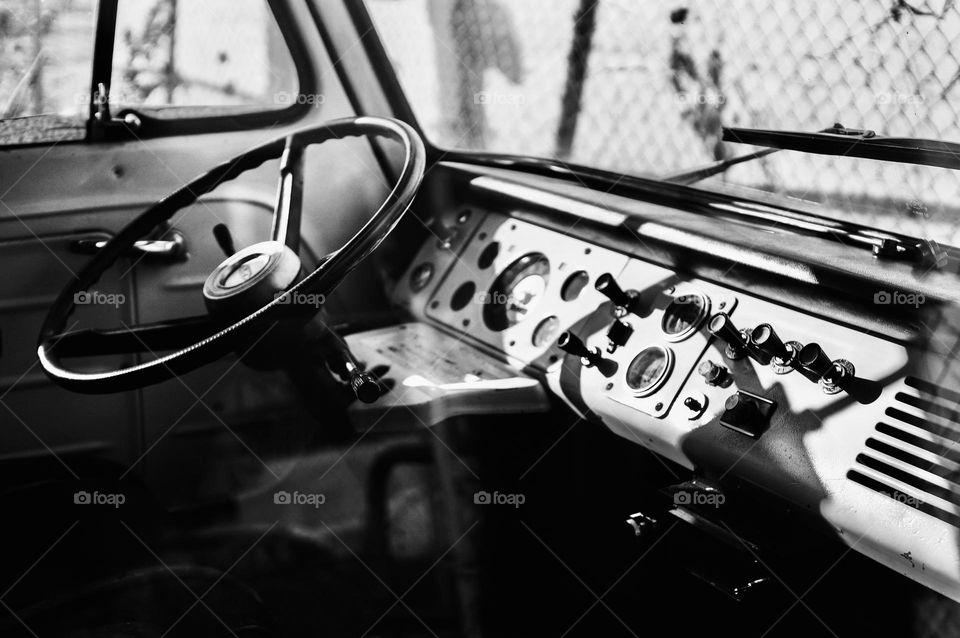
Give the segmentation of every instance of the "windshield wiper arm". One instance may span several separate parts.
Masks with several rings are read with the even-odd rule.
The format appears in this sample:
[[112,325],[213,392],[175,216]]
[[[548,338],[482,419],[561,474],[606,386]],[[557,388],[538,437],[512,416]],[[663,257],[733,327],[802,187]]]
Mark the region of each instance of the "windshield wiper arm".
[[733,166],[769,155],[781,149],[766,148],[761,150],[725,159],[694,169],[690,169],[664,177],[663,181],[670,183],[685,185],[690,185],[726,171]]
[[[689,169],[664,177],[663,181],[670,183],[685,185],[690,185],[708,178],[725,172],[735,165],[761,158],[774,153],[781,149],[777,147],[769,147],[764,149],[714,162],[694,169]],[[835,133],[845,135],[874,135],[873,131],[857,131],[844,128],[840,123],[819,132],[824,133]]]
[[870,130],[847,129],[838,124],[824,132],[804,132],[728,127],[723,128],[722,140],[726,141],[778,149],[837,156],[844,156],[946,168],[960,170],[960,144],[938,140],[915,138],[881,136]]

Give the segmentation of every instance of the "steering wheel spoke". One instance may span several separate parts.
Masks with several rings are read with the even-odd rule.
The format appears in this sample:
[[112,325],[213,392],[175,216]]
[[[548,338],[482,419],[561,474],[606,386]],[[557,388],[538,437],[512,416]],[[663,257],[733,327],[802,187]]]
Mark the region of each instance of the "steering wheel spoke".
[[272,228],[272,239],[284,244],[292,250],[295,254],[299,254],[301,215],[302,211],[304,174],[305,147],[296,135],[291,135],[286,138],[284,150],[280,163],[280,174]]

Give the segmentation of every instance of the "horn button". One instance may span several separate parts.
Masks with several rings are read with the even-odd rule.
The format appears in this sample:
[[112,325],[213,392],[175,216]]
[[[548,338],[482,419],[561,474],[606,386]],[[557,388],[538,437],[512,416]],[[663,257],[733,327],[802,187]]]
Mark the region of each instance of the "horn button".
[[276,241],[268,241],[251,245],[222,261],[207,278],[204,284],[203,293],[208,311],[214,316],[234,316],[247,315],[273,301],[279,293],[283,292],[296,282],[301,272],[301,264],[297,255],[283,243]]

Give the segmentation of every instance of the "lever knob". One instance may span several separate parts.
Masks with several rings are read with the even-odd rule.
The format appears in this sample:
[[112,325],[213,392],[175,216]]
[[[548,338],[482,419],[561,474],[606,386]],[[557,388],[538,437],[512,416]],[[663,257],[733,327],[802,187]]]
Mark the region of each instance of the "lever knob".
[[606,297],[617,306],[625,308],[629,308],[633,302],[633,298],[622,289],[610,273],[605,273],[597,278],[595,285],[595,289]]
[[594,351],[590,350],[582,340],[576,335],[569,331],[565,331],[559,337],[557,341],[557,346],[562,350],[572,355],[587,359],[592,363],[600,356]]
[[708,325],[708,330],[714,335],[731,345],[742,347],[746,345],[742,335],[736,328],[730,318],[726,313],[721,312],[715,314],[711,319]]
[[747,344],[746,340],[743,335],[735,326],[727,313],[720,312],[713,315],[708,324],[708,329],[710,333],[727,343],[728,349],[728,356],[735,358],[741,357],[746,350]]
[[757,326],[751,331],[751,340],[756,347],[768,355],[784,361],[790,359],[791,354],[772,326],[768,322]]
[[833,362],[830,358],[817,343],[809,343],[801,349],[798,358],[799,364],[820,378],[832,377],[834,372],[834,367]]
[[230,230],[225,224],[219,223],[214,226],[213,229],[214,238],[218,245],[227,257],[229,257],[236,253],[236,249]]
[[355,369],[351,372],[350,385],[358,400],[364,403],[373,403],[381,396],[382,390],[375,377],[367,372],[363,372]]

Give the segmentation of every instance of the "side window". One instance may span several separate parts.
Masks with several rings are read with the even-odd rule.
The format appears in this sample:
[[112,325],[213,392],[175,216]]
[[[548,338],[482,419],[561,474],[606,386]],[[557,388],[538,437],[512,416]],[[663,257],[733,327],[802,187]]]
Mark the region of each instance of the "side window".
[[38,0],[6,0],[0,3],[0,144],[19,144],[83,139],[88,115],[96,9],[96,0],[73,0],[69,2],[42,2]]
[[202,2],[177,0],[119,0],[110,97],[112,110],[132,108],[163,118],[210,116],[222,112],[262,111],[287,108],[297,100],[298,90],[296,68],[267,0],[206,0]]
[[[162,121],[166,132],[178,131],[176,120],[272,112],[303,105],[296,64],[267,0],[0,0],[0,146],[85,140],[94,83],[109,84],[110,112],[133,109],[156,122]],[[111,77],[93,78],[95,72],[107,76],[108,68],[94,70],[94,53],[96,40],[113,44]],[[113,12],[103,8],[116,6],[116,27],[98,16],[98,5],[106,16]]]

